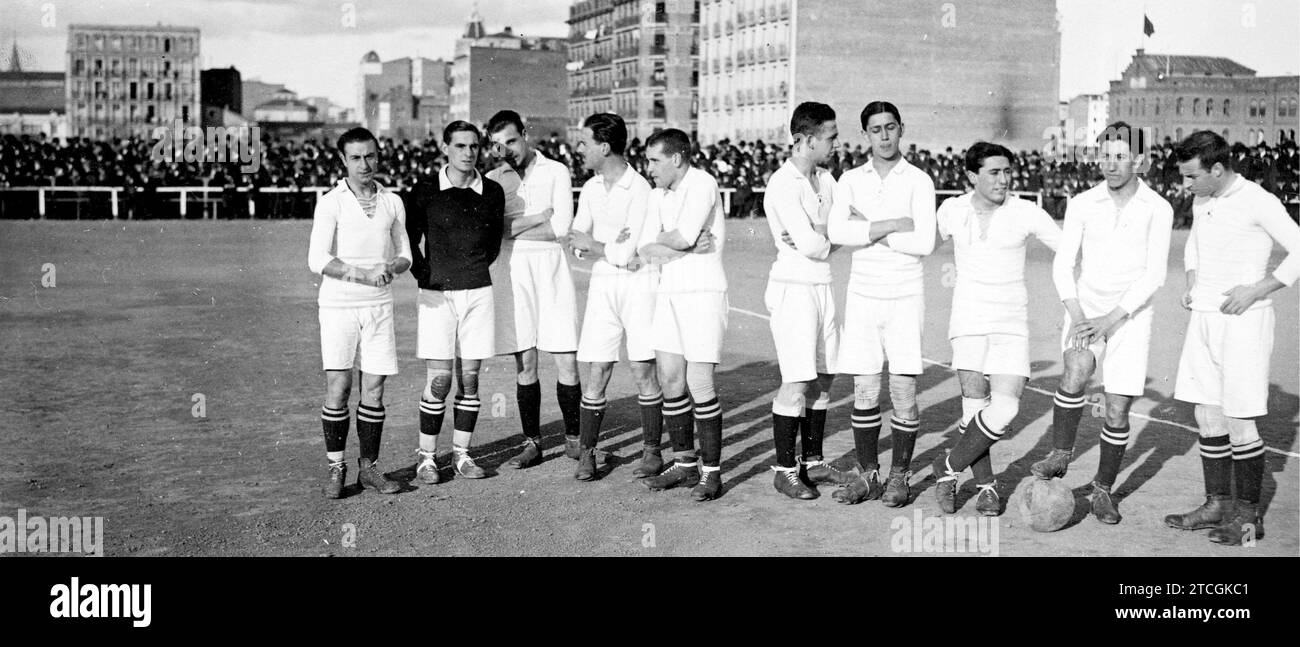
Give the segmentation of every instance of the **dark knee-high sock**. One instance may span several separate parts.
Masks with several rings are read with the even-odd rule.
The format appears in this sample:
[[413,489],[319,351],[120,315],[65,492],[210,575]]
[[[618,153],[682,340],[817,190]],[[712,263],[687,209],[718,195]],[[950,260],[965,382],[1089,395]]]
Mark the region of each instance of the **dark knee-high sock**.
[[1229,496],[1231,492],[1233,467],[1232,462],[1232,452],[1229,435],[1210,437],[1201,437],[1199,443],[1202,460],[1205,485],[1207,495]]
[[720,466],[721,443],[721,428],[722,420],[720,403],[716,397],[705,402],[696,404],[694,408],[695,425],[700,444],[700,453],[704,467],[716,467]]
[[359,403],[357,411],[357,430],[359,442],[359,453],[360,457],[374,462],[378,459],[381,441],[383,424],[385,419],[385,410],[382,404],[372,407]]
[[526,438],[536,441],[540,441],[540,409],[541,395],[540,382],[527,385],[517,384],[517,400],[522,431]]
[[795,451],[795,445],[800,423],[799,418],[773,413],[773,436],[776,455],[776,462],[779,467],[788,468],[796,468]]
[[878,467],[878,444],[882,423],[879,406],[868,409],[854,408],[851,415],[851,425],[854,437],[856,452],[859,465],[864,470],[874,469]]
[[641,395],[638,399],[641,415],[643,444],[648,447],[659,448],[662,441],[663,429],[663,415],[662,406],[664,401],[661,393],[650,396]]
[[445,402],[441,401],[433,402],[421,399],[419,407],[419,431],[420,435],[437,436],[440,432],[441,426],[443,422],[446,407]]
[[1072,450],[1074,446],[1080,421],[1085,403],[1083,388],[1077,393],[1070,393],[1059,387],[1055,394],[1053,410],[1053,448],[1064,450]]
[[891,415],[891,436],[893,445],[891,467],[901,471],[909,471],[920,424],[919,420],[907,420]]
[[1240,445],[1232,444],[1232,466],[1236,489],[1236,498],[1254,504],[1259,504],[1262,487],[1264,464],[1264,443],[1260,438],[1251,442]]
[[[969,466],[975,478],[976,483],[981,484],[991,483],[994,479],[990,453],[986,447],[983,452],[979,454]],[[960,422],[958,428],[959,433],[964,437],[969,425],[967,422]]]
[[475,429],[481,403],[477,395],[462,395],[456,396],[454,407],[454,431],[472,433]]
[[347,408],[333,409],[326,407],[322,407],[321,418],[325,444],[327,452],[341,452],[345,450],[346,441],[350,425],[350,416]]
[[1130,427],[1126,426],[1118,428],[1105,425],[1101,433],[1100,458],[1097,474],[1095,480],[1097,484],[1107,488],[1111,487],[1116,480],[1129,438]]
[[690,400],[688,396],[683,395],[678,398],[672,399],[665,397],[662,408],[663,424],[669,435],[675,455],[694,458],[694,434]]
[[954,472],[960,472],[974,464],[1003,434],[1004,430],[992,430],[984,422],[984,412],[982,411],[973,418],[966,431],[948,456],[948,465]]
[[590,449],[596,446],[605,413],[607,402],[605,398],[593,399],[584,396],[581,401],[580,424],[580,448],[585,449]]
[[565,436],[580,436],[580,412],[582,397],[581,384],[568,385],[557,382],[556,388],[557,400],[560,407],[565,429]]
[[806,460],[821,460],[823,456],[823,444],[827,412],[825,409],[805,408],[804,415],[800,420],[800,430],[802,457]]

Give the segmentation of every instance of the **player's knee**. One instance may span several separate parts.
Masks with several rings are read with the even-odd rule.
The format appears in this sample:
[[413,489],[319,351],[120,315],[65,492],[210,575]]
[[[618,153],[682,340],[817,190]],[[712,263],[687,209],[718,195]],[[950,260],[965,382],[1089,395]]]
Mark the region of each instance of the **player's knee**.
[[855,409],[872,409],[878,407],[881,388],[881,374],[861,375],[854,377],[854,393]]
[[1113,400],[1107,397],[1105,416],[1106,424],[1113,428],[1123,428],[1128,426],[1130,404],[1128,400],[1121,401]]
[[653,395],[661,392],[659,381],[653,366],[648,366],[634,368],[634,380],[640,395]]
[[1019,413],[1019,398],[1008,394],[994,392],[991,397],[989,405],[981,412],[985,425],[994,430],[999,430],[1008,426]]
[[1220,407],[1208,405],[1197,405],[1194,410],[1194,416],[1202,437],[1216,437],[1230,435],[1226,420]]
[[579,376],[575,353],[555,354],[555,361],[557,369],[557,377],[559,382],[566,384],[575,384],[579,383]]
[[1245,445],[1259,441],[1260,437],[1254,419],[1226,418],[1227,426],[1231,444],[1238,446]]
[[429,376],[429,381],[426,393],[429,398],[434,401],[445,401],[450,392],[452,385],[452,375],[450,370],[443,371],[440,370],[432,372]]
[[889,391],[893,408],[896,413],[905,413],[910,414],[908,419],[914,418],[916,409],[916,376],[898,375],[890,375]]
[[716,398],[715,389],[711,371],[688,367],[685,378],[686,380],[686,386],[695,402],[702,403]]
[[477,396],[479,387],[479,374],[478,370],[463,370],[460,375],[460,379],[459,383],[461,396]]
[[516,365],[517,373],[521,383],[531,383],[537,381],[537,354],[535,350],[521,352],[516,354]]

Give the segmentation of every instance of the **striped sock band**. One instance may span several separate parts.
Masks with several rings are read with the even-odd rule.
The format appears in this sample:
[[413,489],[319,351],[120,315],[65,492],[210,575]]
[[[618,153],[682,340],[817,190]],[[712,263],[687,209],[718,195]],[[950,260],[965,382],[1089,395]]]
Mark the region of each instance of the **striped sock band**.
[[420,428],[419,433],[425,435],[435,436],[439,433],[443,420],[445,414],[446,406],[444,401],[429,401],[421,399],[419,405],[419,422]]
[[378,460],[383,424],[386,417],[385,410],[382,404],[373,407],[363,404],[359,404],[356,412],[357,424],[357,432],[359,443],[359,454],[361,458],[367,459],[373,462]]
[[350,423],[350,416],[347,408],[332,409],[328,407],[322,407],[321,418],[324,438],[327,452],[340,452],[344,451]]
[[1005,432],[1005,428],[996,430],[990,429],[984,420],[984,412],[982,411],[973,418],[974,427],[991,440],[995,442],[1001,439]]
[[1250,442],[1242,444],[1231,444],[1231,452],[1233,460],[1244,460],[1264,455],[1264,443],[1262,439],[1256,439]]
[[691,403],[689,397],[685,394],[676,399],[665,398],[662,407],[663,424],[666,429],[673,444],[674,452],[693,452],[695,443],[693,426],[690,418],[691,410]]
[[459,395],[455,398],[453,427],[455,432],[473,433],[475,427],[480,408],[480,401],[477,395]]
[[907,470],[910,466],[919,429],[920,420],[906,420],[893,415],[890,420],[892,444],[893,444],[891,467]]
[[879,407],[873,407],[869,409],[862,409],[855,407],[851,413],[851,428],[854,436],[856,456],[860,467],[865,470],[874,469],[878,464],[878,444],[882,423],[882,418]]
[[1100,458],[1096,480],[1098,484],[1108,488],[1113,485],[1118,474],[1130,435],[1130,431],[1128,426],[1116,428],[1105,424],[1101,433]]
[[1217,495],[1226,496],[1231,494],[1233,467],[1232,457],[1233,453],[1229,436],[1225,434],[1220,436],[1201,437],[1199,444],[1206,490],[1207,495]]
[[1085,404],[1085,393],[1081,391],[1077,393],[1069,393],[1058,388],[1054,396],[1052,438],[1054,449],[1070,450],[1074,447],[1080,422]]
[[695,425],[700,444],[700,457],[705,468],[715,468],[720,465],[721,443],[721,408],[720,403],[716,397],[705,402],[697,404],[694,409]]

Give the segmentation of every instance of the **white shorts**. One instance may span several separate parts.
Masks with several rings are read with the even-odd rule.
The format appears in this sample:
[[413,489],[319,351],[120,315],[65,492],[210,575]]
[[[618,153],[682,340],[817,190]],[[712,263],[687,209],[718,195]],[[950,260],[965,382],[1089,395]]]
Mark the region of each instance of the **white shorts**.
[[771,316],[770,324],[783,383],[804,382],[815,379],[820,374],[834,374],[839,344],[837,313],[831,286],[769,281],[765,294],[765,304]]
[[983,335],[965,335],[950,339],[953,350],[953,369],[974,371],[987,375],[1014,375],[1030,378],[1029,343],[1028,337],[999,333]]
[[495,299],[495,341],[497,354],[509,354],[533,348],[552,353],[573,352],[577,349],[576,292],[567,260],[562,248],[557,245],[553,249],[505,250],[493,265],[492,275]]
[[627,356],[630,361],[648,361],[653,359],[652,330],[658,280],[658,273],[650,266],[634,273],[598,274],[592,276],[587,296],[586,308],[578,347],[577,360],[584,362],[618,362],[620,345],[626,342]]
[[324,370],[351,370],[354,366],[354,359],[360,355],[359,367],[362,372],[374,375],[396,375],[398,371],[393,302],[380,305],[359,307],[319,307],[320,336],[323,365]]
[[494,318],[493,287],[486,286],[470,290],[435,291],[420,289],[417,300],[417,358],[447,360],[458,358],[473,360],[487,359],[494,356]]
[[1272,305],[1249,310],[1239,315],[1228,315],[1218,312],[1192,311],[1179,364],[1174,397],[1187,402],[1222,407],[1224,415],[1234,418],[1247,418],[1265,415],[1267,411],[1270,365],[1274,339],[1275,314]]
[[888,360],[890,373],[901,375],[920,375],[923,371],[921,343],[924,317],[924,296],[918,295],[888,299],[877,299],[854,294],[850,292],[846,298],[844,323],[841,333],[840,351],[837,366],[839,373],[855,375],[879,375]]
[[[1143,308],[1133,317],[1127,321],[1107,340],[1094,341],[1089,347],[1101,369],[1101,382],[1106,393],[1137,397],[1143,394],[1145,386],[1153,317],[1152,308]],[[1061,347],[1063,352],[1069,348],[1071,336],[1071,318],[1066,312],[1062,329]],[[1101,316],[1085,307],[1084,312],[1087,317]]]
[[653,322],[652,345],[654,350],[681,355],[689,362],[720,363],[722,343],[727,326],[729,304],[726,292],[695,292],[691,293],[659,293],[656,300]]

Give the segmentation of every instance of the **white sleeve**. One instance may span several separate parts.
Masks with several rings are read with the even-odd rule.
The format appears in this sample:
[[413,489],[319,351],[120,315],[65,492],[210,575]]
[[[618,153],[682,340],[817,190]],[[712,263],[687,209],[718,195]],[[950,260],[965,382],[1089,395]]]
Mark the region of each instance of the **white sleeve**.
[[936,212],[935,203],[935,192],[932,179],[927,176],[917,178],[911,193],[910,214],[913,221],[913,232],[895,232],[887,235],[885,239],[890,248],[896,251],[916,256],[924,256],[933,252],[935,244]]
[[1167,275],[1169,249],[1172,232],[1173,214],[1172,208],[1165,200],[1160,200],[1156,212],[1152,215],[1147,238],[1147,252],[1145,269],[1141,277],[1131,285],[1121,298],[1119,306],[1131,314],[1146,303],[1165,282]]
[[[642,231],[646,219],[647,207],[650,192],[647,186],[634,182],[630,198],[625,228],[629,230],[629,238],[622,243],[609,242],[605,244],[605,259],[611,264],[617,266],[626,266],[635,255],[640,244]],[[626,172],[634,172],[631,168]]]
[[800,187],[786,186],[778,186],[774,191],[770,185],[764,195],[764,210],[778,247],[784,249],[790,248],[781,238],[782,231],[788,234],[794,243],[793,251],[806,257],[824,261],[830,253],[830,242],[814,230],[799,198]]
[[568,168],[557,162],[552,177],[552,206],[553,212],[550,218],[550,225],[557,239],[567,236],[572,225],[574,218],[572,188],[572,179]]
[[1300,227],[1290,219],[1280,201],[1268,194],[1268,204],[1256,210],[1256,222],[1262,228],[1280,245],[1287,251],[1287,255],[1278,267],[1273,271],[1273,276],[1284,285],[1289,286],[1295,283],[1300,276]]
[[1064,229],[1052,264],[1052,277],[1058,295],[1062,301],[1077,298],[1077,289],[1075,277],[1075,270],[1083,236],[1083,216],[1077,199],[1067,205]]
[[389,192],[390,202],[394,210],[394,220],[390,228],[390,238],[396,252],[396,257],[405,259],[409,262],[413,262],[409,240],[405,227],[406,217],[403,201],[395,194]]
[[334,244],[337,230],[337,202],[327,195],[318,200],[314,210],[313,223],[310,238],[308,257],[308,266],[313,273],[321,274],[326,266],[335,258]]
[[835,187],[831,209],[828,219],[828,238],[831,243],[840,245],[859,246],[865,246],[871,244],[870,233],[870,222],[862,220],[850,220],[850,212],[854,196],[851,184],[851,178],[842,177]]
[[[1050,249],[1056,251],[1059,247],[1062,233],[1060,228],[1046,211],[1034,205],[1030,223],[1033,235]],[[1008,199],[1020,199],[1008,196]]]
[[[584,185],[579,195],[577,210],[570,230],[591,234],[594,228],[594,222],[590,210],[590,200],[588,190],[588,186]],[[601,181],[597,177],[596,181]]]

